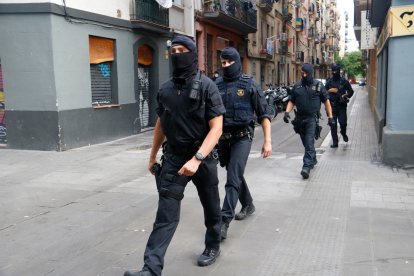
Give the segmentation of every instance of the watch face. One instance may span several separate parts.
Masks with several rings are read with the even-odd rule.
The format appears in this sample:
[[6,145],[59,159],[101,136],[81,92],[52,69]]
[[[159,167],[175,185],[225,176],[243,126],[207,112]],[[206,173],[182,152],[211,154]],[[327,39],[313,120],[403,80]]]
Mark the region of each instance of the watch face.
[[199,152],[198,151],[195,155],[196,159],[201,161],[204,160],[204,156]]

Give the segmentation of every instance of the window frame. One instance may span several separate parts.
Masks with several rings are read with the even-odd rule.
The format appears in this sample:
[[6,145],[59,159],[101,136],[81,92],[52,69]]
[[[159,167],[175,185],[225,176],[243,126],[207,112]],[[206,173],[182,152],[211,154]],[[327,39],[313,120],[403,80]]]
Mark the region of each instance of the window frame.
[[[119,100],[118,90],[117,63],[117,48],[116,39],[101,36],[89,35],[88,38],[94,37],[99,38],[105,39],[112,40],[113,46],[113,61],[106,61],[95,64],[89,63],[90,72],[91,88],[91,103],[92,107],[98,109],[103,108],[120,107]],[[91,71],[92,65],[104,64],[109,62],[111,64],[110,77],[110,86],[111,90],[110,93],[111,103],[99,103],[93,102],[93,81]],[[91,54],[89,51],[89,58]],[[90,46],[90,40],[89,43]]]

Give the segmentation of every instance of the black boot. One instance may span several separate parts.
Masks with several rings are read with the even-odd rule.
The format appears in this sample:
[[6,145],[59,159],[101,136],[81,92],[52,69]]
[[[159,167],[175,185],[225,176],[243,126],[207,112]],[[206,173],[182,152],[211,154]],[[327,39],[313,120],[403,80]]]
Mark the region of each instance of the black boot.
[[224,221],[223,220],[221,227],[221,240],[223,240],[227,238],[227,231],[229,227],[229,223],[228,223]]
[[346,133],[346,127],[341,127],[341,131],[340,132],[343,138],[343,140],[344,142],[348,142],[349,140],[349,139]]
[[142,271],[125,271],[124,276],[153,276],[153,275],[150,271],[144,270],[140,270]]
[[198,259],[198,265],[201,266],[207,266],[213,264],[216,260],[217,258],[220,254],[220,249],[218,248],[206,248],[199,258]]
[[329,147],[334,148],[338,148],[338,143],[336,143],[338,142],[334,143]]
[[239,213],[235,215],[235,220],[243,220],[248,216],[254,213],[255,211],[255,207],[252,202],[251,204],[245,206],[241,208],[241,211]]
[[309,168],[305,167],[304,167],[301,172],[301,174],[303,178],[303,179],[307,179],[309,178],[310,170]]

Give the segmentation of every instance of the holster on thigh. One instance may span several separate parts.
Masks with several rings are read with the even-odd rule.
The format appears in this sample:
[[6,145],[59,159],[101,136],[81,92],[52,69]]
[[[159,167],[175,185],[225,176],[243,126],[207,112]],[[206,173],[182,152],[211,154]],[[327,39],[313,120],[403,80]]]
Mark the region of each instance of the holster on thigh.
[[[167,173],[161,178],[164,180],[173,183],[175,183],[181,186],[185,187],[189,180],[189,177],[187,176],[174,175],[174,174]],[[173,198],[180,201],[184,198],[184,196],[183,192],[178,193],[174,191],[172,191],[167,187],[161,187],[157,190],[161,196]]]

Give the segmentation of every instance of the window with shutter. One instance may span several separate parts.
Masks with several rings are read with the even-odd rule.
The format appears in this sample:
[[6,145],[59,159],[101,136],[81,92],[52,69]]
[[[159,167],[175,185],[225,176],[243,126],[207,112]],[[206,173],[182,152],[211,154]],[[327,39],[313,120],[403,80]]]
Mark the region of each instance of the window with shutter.
[[114,47],[115,40],[94,36],[89,36],[90,62],[91,86],[92,98],[92,106],[96,107],[103,106],[109,106],[117,104],[117,98],[115,94],[113,83],[114,83],[114,64],[115,60]]

